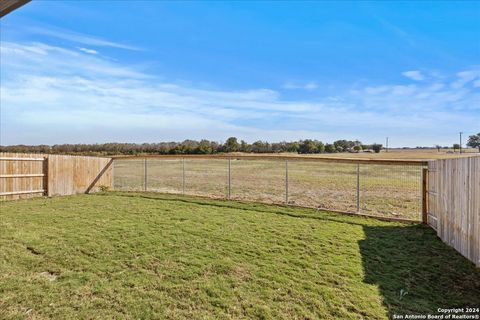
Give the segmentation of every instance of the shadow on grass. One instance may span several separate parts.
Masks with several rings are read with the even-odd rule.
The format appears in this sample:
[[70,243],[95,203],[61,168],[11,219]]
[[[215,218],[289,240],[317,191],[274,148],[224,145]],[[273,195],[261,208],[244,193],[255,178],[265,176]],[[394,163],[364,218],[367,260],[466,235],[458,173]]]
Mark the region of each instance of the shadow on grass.
[[443,243],[436,235],[434,230],[427,226],[420,225],[406,227],[384,226],[363,226],[365,239],[358,241],[362,257],[364,272],[364,282],[377,285],[391,317],[395,314],[436,314],[438,308],[467,307],[480,307],[480,270],[452,248]]
[[311,219],[362,226],[365,238],[358,242],[364,270],[364,282],[378,286],[379,292],[383,298],[383,302],[391,318],[395,314],[435,314],[438,308],[480,307],[480,270],[456,251],[441,241],[430,227],[421,224],[410,225],[382,222],[369,218],[345,215],[311,209],[293,208],[265,204],[222,200],[159,194],[118,192],[95,195],[115,196],[177,202],[189,204],[268,213],[303,219]]
[[170,201],[197,205],[248,211],[277,214],[295,218],[302,218],[329,221],[362,226],[366,223],[359,223],[357,219],[366,219],[365,222],[372,218],[350,214],[343,215],[338,213],[330,212],[325,209],[319,209],[285,206],[278,204],[270,204],[251,202],[233,201],[221,199],[209,199],[202,197],[189,196],[185,197],[177,195],[169,195],[157,193],[153,194],[132,192],[110,192],[106,193],[95,193],[95,195],[116,196],[138,198],[153,200]]

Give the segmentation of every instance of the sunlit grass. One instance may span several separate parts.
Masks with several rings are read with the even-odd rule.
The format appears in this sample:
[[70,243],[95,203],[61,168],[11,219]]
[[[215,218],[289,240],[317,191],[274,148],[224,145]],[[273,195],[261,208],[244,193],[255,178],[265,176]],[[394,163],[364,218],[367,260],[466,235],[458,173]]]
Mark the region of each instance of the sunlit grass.
[[480,272],[468,261],[438,239],[430,228],[420,225],[406,225],[312,210],[164,195],[152,193],[107,193],[103,194],[17,201],[1,204],[0,234],[0,318],[68,319],[155,318],[182,319],[236,319],[240,318],[279,319],[385,319],[394,313],[433,312],[439,307],[480,306]]

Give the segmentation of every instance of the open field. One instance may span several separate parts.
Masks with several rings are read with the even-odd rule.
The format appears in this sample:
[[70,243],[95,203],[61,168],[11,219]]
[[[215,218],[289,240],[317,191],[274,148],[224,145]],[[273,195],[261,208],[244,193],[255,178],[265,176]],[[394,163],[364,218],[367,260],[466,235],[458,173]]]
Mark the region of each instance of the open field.
[[394,313],[418,313],[435,312],[438,307],[480,306],[480,271],[453,249],[441,242],[430,228],[422,225],[407,225],[313,210],[163,195],[152,193],[108,193],[45,199],[34,199],[3,203],[0,224],[0,319],[86,318],[91,319],[134,318],[211,319],[252,318],[274,319],[309,318],[332,319],[386,319]]
[[[360,200],[360,212],[373,215],[421,220],[421,165],[379,165],[361,164],[359,168]],[[339,163],[288,161],[288,202],[293,205],[322,208],[332,210],[355,212],[357,208],[357,163]],[[218,198],[228,198],[228,159],[185,159],[185,181],[182,172],[183,164],[181,159],[167,159],[149,158],[147,162],[147,190],[168,193],[181,193]],[[268,203],[285,203],[286,197],[285,178],[285,162],[272,160],[235,160],[231,160],[231,199],[256,201]],[[128,160],[114,160],[114,190],[144,190],[144,172],[145,164],[143,159],[132,159]]]
[[[283,153],[279,154],[254,154],[248,153],[248,155],[258,156],[267,155],[303,156],[308,157],[341,158],[379,159],[408,160],[408,159],[417,160],[426,160],[441,159],[462,157],[475,156],[480,156],[479,150],[470,148],[462,150],[462,154],[452,149],[441,149],[441,151],[437,151],[436,149],[390,149],[387,153],[384,149],[379,153],[369,153],[365,152],[355,153],[334,153],[312,154]],[[235,153],[239,155],[244,153]]]

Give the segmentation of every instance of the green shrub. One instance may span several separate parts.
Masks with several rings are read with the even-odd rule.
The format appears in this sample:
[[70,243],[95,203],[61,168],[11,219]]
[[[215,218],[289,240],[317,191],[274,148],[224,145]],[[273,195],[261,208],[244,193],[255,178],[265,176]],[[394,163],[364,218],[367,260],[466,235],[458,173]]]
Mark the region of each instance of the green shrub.
[[101,185],[100,187],[99,185],[99,189],[101,192],[105,192],[109,191],[110,187],[109,186]]
[[381,150],[383,146],[381,145],[383,144],[373,144],[372,146],[372,150],[373,149],[375,153],[379,153]]

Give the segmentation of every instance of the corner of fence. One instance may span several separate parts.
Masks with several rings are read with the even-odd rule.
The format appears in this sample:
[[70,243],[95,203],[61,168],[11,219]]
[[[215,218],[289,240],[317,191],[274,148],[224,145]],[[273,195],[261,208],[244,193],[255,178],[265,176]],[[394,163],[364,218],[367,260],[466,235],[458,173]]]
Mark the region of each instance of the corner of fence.
[[429,169],[424,167],[423,169],[422,167],[422,223],[424,224],[428,224],[428,177]]

